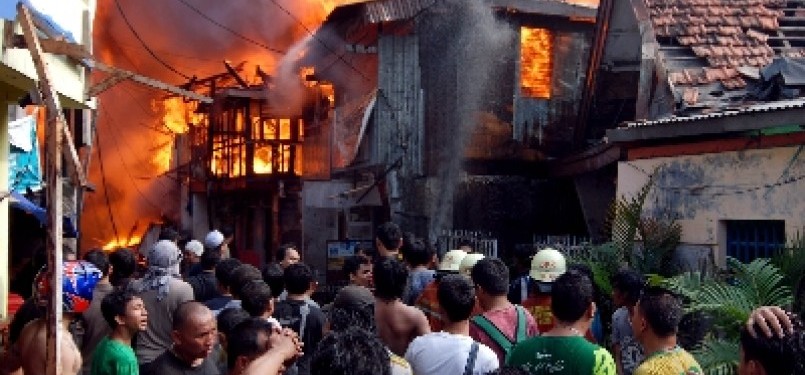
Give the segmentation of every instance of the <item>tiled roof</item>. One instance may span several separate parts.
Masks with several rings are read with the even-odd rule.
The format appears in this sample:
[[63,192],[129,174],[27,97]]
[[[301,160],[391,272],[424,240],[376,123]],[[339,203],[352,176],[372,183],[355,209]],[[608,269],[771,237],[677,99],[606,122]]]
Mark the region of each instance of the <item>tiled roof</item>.
[[[770,35],[776,35],[780,27],[780,19],[784,17],[783,7],[787,4],[782,0],[645,0],[649,10],[655,34],[662,46],[684,50],[687,49],[703,63],[676,68],[670,66],[669,78],[672,84],[680,86],[695,86],[719,83],[727,90],[744,89],[748,84],[738,68],[760,68],[769,64],[775,56],[805,57],[805,52],[801,49],[790,49],[777,54],[769,43]],[[684,94],[684,89],[680,92],[686,101],[694,96],[689,90]]]

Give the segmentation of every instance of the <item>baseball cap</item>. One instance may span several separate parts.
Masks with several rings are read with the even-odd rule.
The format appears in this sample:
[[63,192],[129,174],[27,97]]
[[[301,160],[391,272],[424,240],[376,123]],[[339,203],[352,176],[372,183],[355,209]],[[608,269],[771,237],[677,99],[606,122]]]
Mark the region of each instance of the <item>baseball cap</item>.
[[204,247],[201,242],[200,242],[196,240],[190,240],[185,246],[185,251],[192,253],[197,256],[201,256],[202,255],[204,251]]

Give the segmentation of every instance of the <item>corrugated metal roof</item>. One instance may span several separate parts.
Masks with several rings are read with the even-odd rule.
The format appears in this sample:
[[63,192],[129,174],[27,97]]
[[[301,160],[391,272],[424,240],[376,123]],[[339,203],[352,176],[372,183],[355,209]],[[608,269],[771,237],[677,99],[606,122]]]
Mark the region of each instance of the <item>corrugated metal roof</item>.
[[800,108],[805,108],[805,98],[800,98],[791,100],[778,101],[749,105],[743,107],[727,109],[722,111],[705,114],[681,117],[676,117],[647,121],[632,121],[623,123],[621,128],[634,128],[646,126],[663,125],[668,124],[692,122],[707,119],[721,118],[734,116],[751,113],[768,112],[787,109]]

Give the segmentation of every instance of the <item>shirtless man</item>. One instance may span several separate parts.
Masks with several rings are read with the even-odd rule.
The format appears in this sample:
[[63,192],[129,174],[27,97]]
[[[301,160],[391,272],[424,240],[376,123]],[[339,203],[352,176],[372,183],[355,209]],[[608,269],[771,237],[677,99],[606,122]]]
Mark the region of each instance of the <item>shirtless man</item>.
[[382,257],[374,265],[375,301],[375,318],[377,330],[381,339],[392,352],[400,356],[404,356],[409,344],[417,337],[431,332],[427,319],[422,311],[414,307],[403,304],[401,298],[405,288],[408,272],[404,264],[392,258]]
[[[61,374],[68,375],[75,375],[80,372],[82,364],[81,355],[68,330],[70,324],[78,315],[88,308],[94,287],[103,276],[100,270],[87,261],[65,261],[61,270],[63,274],[63,314],[60,345],[61,351]],[[0,374],[10,374],[22,369],[24,374],[46,374],[46,358],[47,322],[46,318],[41,318],[28,323],[22,331],[20,337],[11,350],[0,357]],[[47,272],[42,272],[36,279],[36,297],[41,308],[46,306],[50,295],[49,276]]]

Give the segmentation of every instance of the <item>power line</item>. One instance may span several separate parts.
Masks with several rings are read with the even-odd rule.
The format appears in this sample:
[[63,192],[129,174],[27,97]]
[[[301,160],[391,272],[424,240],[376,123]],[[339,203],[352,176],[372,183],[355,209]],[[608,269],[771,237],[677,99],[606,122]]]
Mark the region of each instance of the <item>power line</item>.
[[177,70],[177,69],[170,65],[159,57],[157,55],[144,41],[138,33],[134,28],[125,14],[120,4],[119,0],[115,0],[115,3],[120,14],[130,30],[150,55],[157,61],[165,67],[176,74],[181,76],[186,79],[191,79],[191,77]]
[[272,52],[279,54],[284,54],[287,52],[269,46],[256,40],[246,36],[223,24],[215,20],[194,6],[190,4],[185,0],[177,0],[181,3],[193,11],[206,20],[219,27],[229,32],[243,40]]
[[102,154],[102,150],[99,133],[99,127],[95,126],[95,133],[98,152],[99,163],[101,172],[102,182],[103,187],[104,191],[105,202],[110,220],[114,233],[116,241],[119,241],[119,235],[114,217],[111,206],[108,192],[108,188],[106,180],[104,165],[104,160]]

